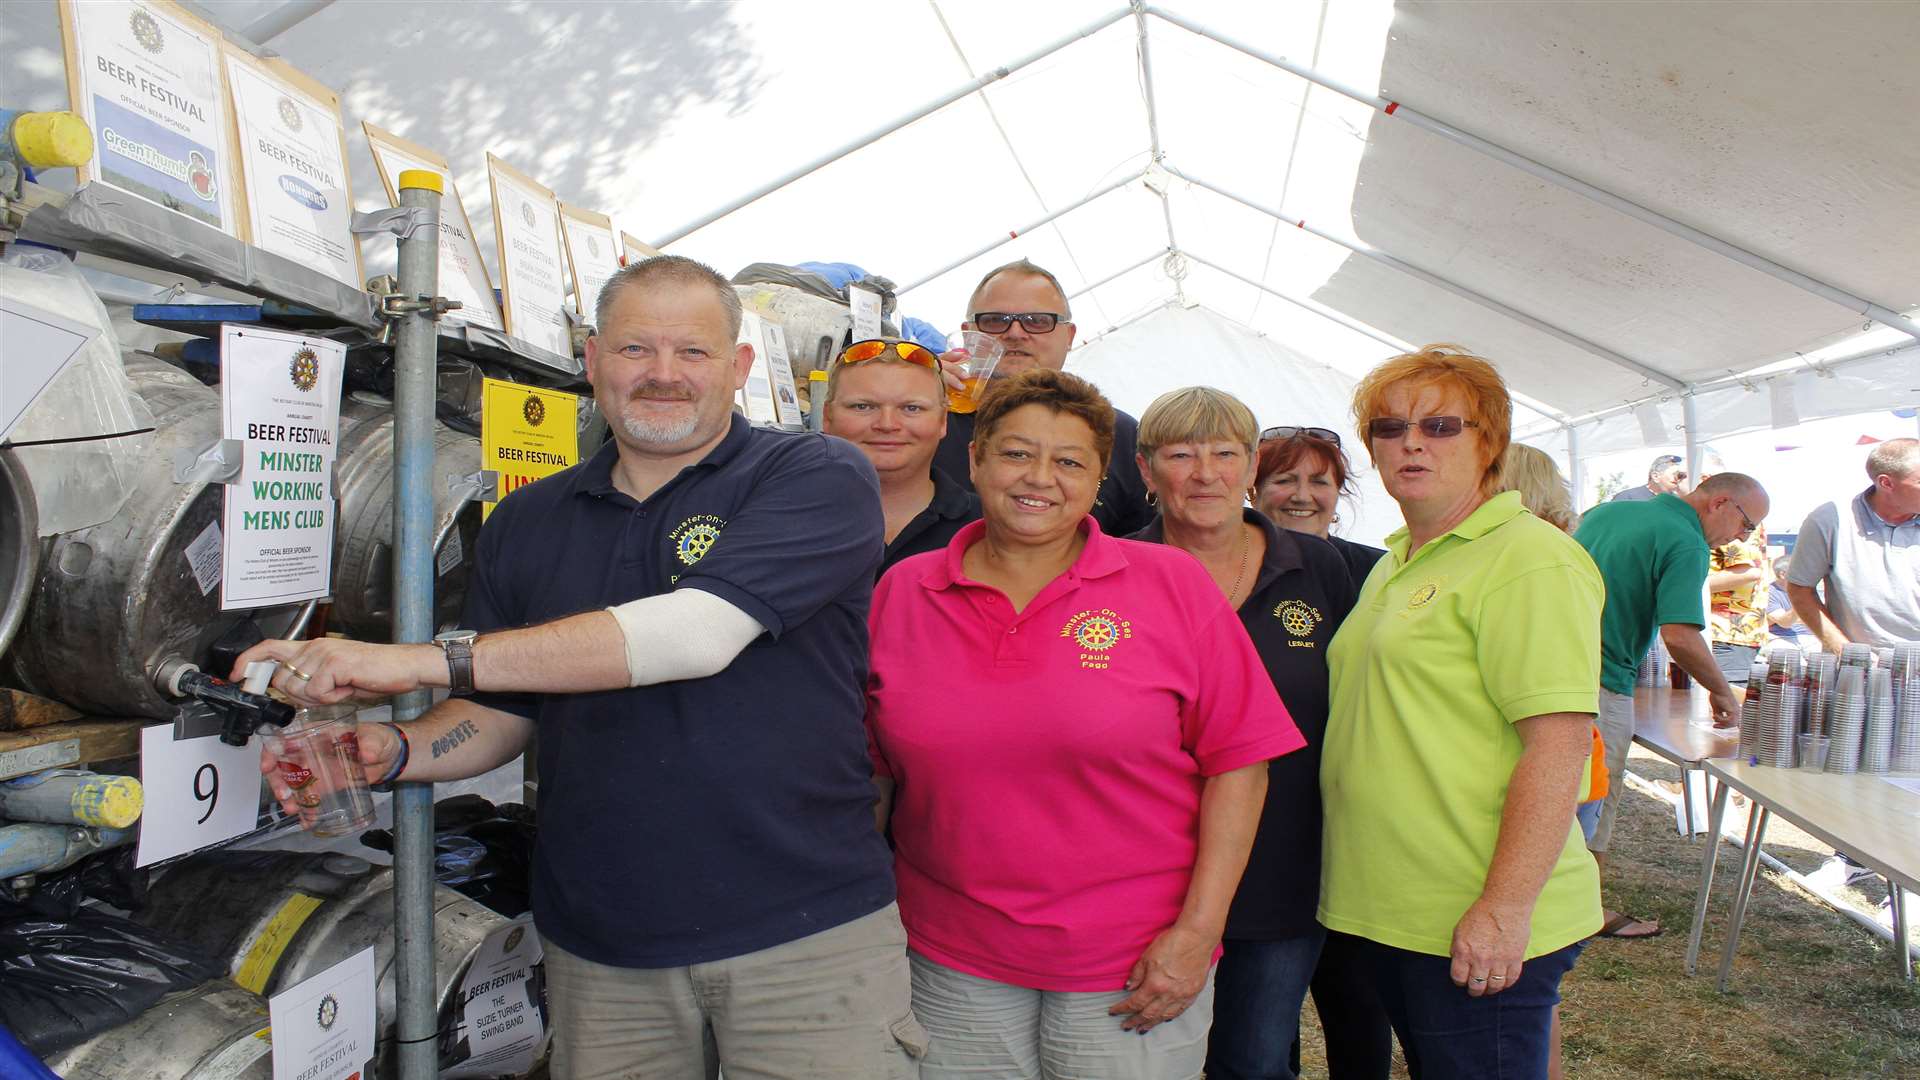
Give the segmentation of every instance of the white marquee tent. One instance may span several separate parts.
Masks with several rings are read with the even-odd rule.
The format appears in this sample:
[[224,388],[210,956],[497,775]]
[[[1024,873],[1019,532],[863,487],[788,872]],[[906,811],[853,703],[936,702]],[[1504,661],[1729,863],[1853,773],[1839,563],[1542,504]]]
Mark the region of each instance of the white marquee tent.
[[[206,0],[190,6],[341,91],[351,125],[365,119],[449,156],[475,222],[487,222],[484,153],[491,151],[637,236],[731,272],[750,261],[847,261],[898,282],[902,310],[951,329],[982,271],[1022,255],[1056,270],[1072,293],[1081,346],[1069,361],[1132,412],[1173,386],[1209,382],[1243,395],[1265,422],[1344,423],[1345,386],[1374,361],[1413,342],[1457,341],[1497,361],[1517,394],[1519,434],[1565,457],[1671,444],[1854,412],[1920,404],[1920,65],[1920,3],[1668,3],[1169,0],[1166,10],[1117,0],[737,3],[363,3],[350,0]],[[62,108],[65,78],[53,0],[33,0],[0,16],[8,105]],[[385,205],[369,156],[356,135],[352,168],[362,209]],[[1356,536],[1378,537],[1388,520],[1363,501]]]

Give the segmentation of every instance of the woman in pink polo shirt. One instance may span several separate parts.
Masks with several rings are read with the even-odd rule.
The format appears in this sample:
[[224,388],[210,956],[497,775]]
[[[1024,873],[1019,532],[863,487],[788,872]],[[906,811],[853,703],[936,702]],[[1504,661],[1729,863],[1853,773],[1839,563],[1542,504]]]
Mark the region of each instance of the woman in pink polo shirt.
[[1211,1016],[1211,969],[1264,802],[1267,761],[1304,745],[1233,610],[1194,558],[1174,548],[1106,537],[1089,515],[1112,448],[1114,411],[1096,389],[1077,377],[1041,368],[993,384],[976,414],[970,467],[984,513],[945,549],[899,562],[877,585],[872,607],[869,727],[884,823],[890,819],[902,917],[908,932],[916,1014],[932,1036],[924,1077],[1197,1078]]

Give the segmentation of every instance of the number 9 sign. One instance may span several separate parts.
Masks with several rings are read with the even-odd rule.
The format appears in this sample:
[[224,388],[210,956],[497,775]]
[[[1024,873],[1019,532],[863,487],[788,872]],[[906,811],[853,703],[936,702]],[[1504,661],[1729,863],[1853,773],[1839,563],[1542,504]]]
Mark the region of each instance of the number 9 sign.
[[220,843],[253,830],[258,817],[260,773],[258,744],[252,741],[242,747],[228,746],[215,735],[175,741],[171,723],[144,728],[141,741],[142,779],[145,795],[136,865],[145,866]]

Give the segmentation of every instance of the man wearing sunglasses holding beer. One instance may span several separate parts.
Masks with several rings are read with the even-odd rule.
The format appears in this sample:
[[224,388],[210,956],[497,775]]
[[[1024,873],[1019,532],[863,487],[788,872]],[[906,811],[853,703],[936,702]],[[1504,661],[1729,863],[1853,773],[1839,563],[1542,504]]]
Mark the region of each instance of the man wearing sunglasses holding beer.
[[[962,327],[996,336],[1005,350],[994,372],[995,377],[1015,375],[1034,368],[1063,369],[1076,332],[1064,291],[1052,273],[1022,258],[988,272],[973,292]],[[1115,439],[1106,474],[1100,485],[1091,514],[1108,536],[1127,536],[1146,526],[1154,517],[1146,501],[1146,488],[1136,464],[1137,419],[1116,409]],[[948,416],[947,430],[933,463],[971,491],[968,448],[973,439],[974,426],[972,414],[955,412]],[[963,382],[949,371],[946,381],[956,390],[964,389]],[[942,360],[952,363],[961,353],[947,353]]]

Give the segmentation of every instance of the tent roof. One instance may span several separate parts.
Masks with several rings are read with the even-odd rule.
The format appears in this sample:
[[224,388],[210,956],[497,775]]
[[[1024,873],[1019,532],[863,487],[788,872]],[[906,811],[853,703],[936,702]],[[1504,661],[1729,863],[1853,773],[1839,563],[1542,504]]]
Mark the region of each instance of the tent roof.
[[[1580,428],[1583,447],[1677,440],[1678,389],[1747,375],[1699,398],[1701,435],[1770,423],[1784,394],[1801,415],[1920,402],[1906,334],[1430,132],[1418,115],[1453,125],[1859,297],[1904,313],[1920,305],[1911,253],[1920,247],[1920,143],[1909,137],[1920,72],[1902,53],[1920,34],[1920,4],[1517,3],[1176,3],[1167,16],[1111,0],[686,4],[516,3],[363,5],[294,0],[208,0],[197,6],[342,92],[350,124],[365,119],[449,155],[472,218],[489,234],[483,153],[490,150],[551,185],[565,201],[613,213],[620,228],[731,270],[755,260],[856,262],[905,286],[901,310],[951,327],[983,270],[1022,255],[1057,271],[1071,292],[1082,343],[1169,304],[1195,303],[1337,370],[1356,374],[1405,342],[1457,341],[1497,361],[1523,403],[1522,433],[1607,413]],[[59,107],[66,93],[51,0],[14,11],[0,29],[30,107]],[[1172,382],[1208,381],[1255,397],[1258,372],[1216,377],[1200,357],[1155,357]],[[859,148],[684,236],[682,227],[850,144]],[[1282,57],[1366,96],[1382,94],[1408,107],[1395,116],[1289,73],[1253,54]],[[351,139],[358,202],[385,203],[363,142]],[[1873,350],[1874,358],[1837,378],[1817,378],[1807,361]],[[1778,369],[1790,390],[1766,395],[1750,373]],[[953,102],[869,142],[922,103]]]

